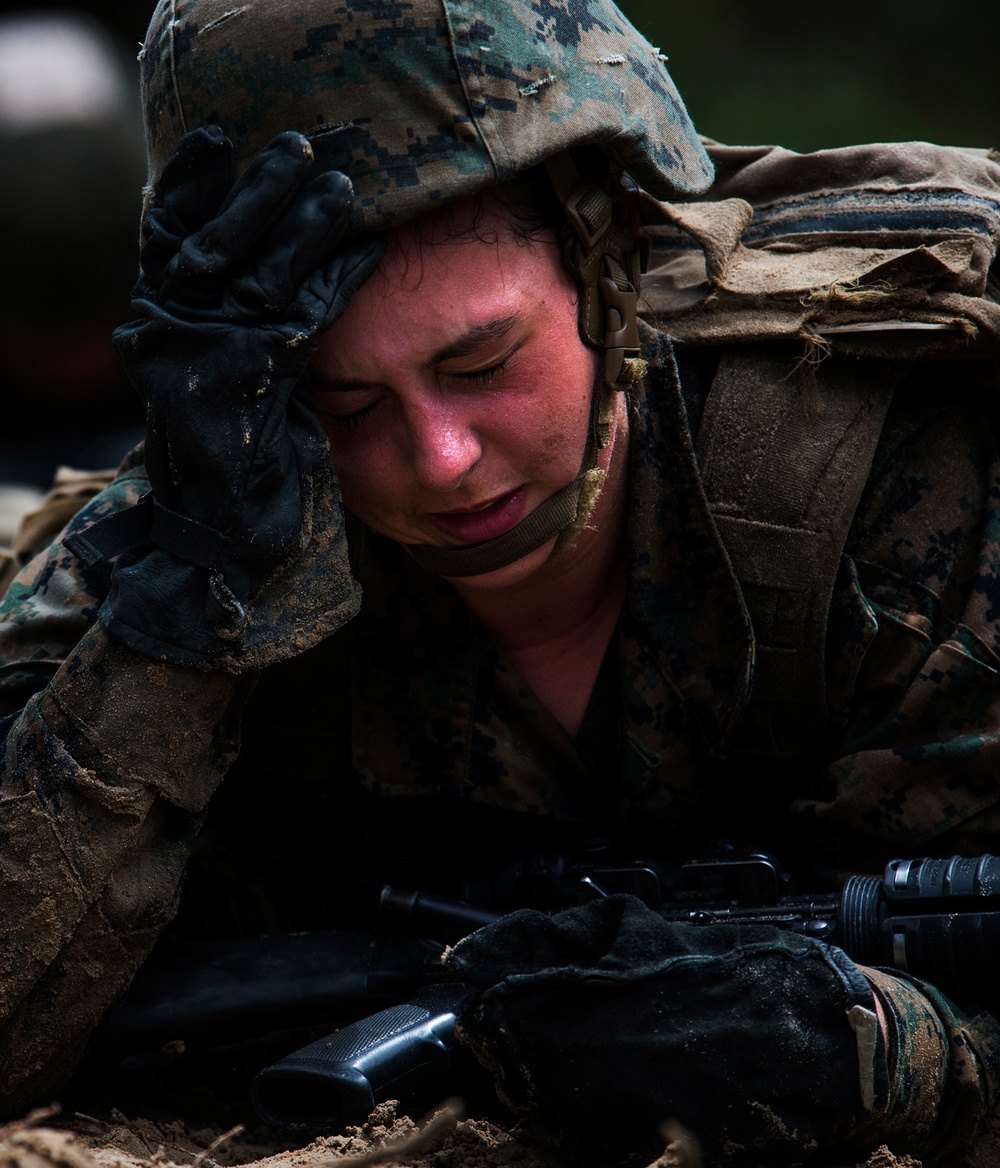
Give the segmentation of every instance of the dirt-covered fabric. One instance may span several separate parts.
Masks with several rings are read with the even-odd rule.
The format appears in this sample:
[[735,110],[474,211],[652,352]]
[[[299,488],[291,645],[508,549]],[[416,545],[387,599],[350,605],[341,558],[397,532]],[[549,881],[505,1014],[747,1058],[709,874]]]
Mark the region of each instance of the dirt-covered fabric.
[[990,270],[1000,239],[1000,162],[994,152],[912,142],[843,147],[803,155],[778,147],[736,147],[708,144],[717,177],[705,200],[660,204],[644,196],[642,217],[653,248],[650,269],[644,280],[640,312],[683,344],[724,344],[769,340],[797,341],[806,356],[830,350],[912,360],[921,356],[995,354],[1000,348],[1000,308],[992,292]]

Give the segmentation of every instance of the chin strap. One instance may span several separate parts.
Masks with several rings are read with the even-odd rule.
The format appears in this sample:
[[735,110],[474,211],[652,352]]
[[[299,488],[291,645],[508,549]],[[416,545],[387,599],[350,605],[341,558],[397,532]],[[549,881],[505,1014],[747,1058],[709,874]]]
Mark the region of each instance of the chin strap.
[[475,544],[457,547],[440,547],[432,545],[405,545],[407,551],[420,567],[433,574],[456,578],[484,574],[502,568],[542,546],[572,523],[577,514],[580,482],[578,477],[543,502],[512,529],[500,536]]
[[582,178],[570,153],[564,152],[545,161],[546,170],[566,217],[561,233],[562,259],[580,287],[579,331],[584,341],[605,354],[603,368],[592,393],[588,439],[578,476],[503,535],[477,544],[456,547],[406,544],[406,550],[427,572],[451,578],[483,574],[506,567],[559,535],[552,555],[568,548],[585,525],[600,494],[604,473],[598,466],[599,453],[608,441],[616,391],[624,391],[646,374],[646,363],[640,355],[637,319],[637,301],[644,250],[629,228],[615,221],[613,199],[592,180]]

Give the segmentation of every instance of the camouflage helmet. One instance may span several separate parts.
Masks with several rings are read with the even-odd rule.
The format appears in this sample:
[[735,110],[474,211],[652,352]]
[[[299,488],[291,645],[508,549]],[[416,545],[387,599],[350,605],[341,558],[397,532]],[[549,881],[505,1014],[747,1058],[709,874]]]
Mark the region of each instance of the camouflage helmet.
[[247,0],[159,0],[140,56],[151,183],[158,177],[183,133],[205,123],[219,123],[233,142],[237,165],[248,162],[277,132],[296,128],[311,140],[319,165],[347,173],[356,189],[356,209],[366,229],[384,229],[452,199],[509,179],[558,152],[582,143],[596,143],[653,195],[664,199],[703,192],[711,180],[712,168],[664,65],[665,56],[643,39],[610,0]]

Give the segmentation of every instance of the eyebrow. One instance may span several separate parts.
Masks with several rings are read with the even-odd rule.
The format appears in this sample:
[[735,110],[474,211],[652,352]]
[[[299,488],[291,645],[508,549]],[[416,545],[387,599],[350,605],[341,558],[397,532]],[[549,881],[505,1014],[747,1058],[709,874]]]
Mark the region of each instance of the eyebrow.
[[[470,356],[482,345],[499,340],[506,336],[519,320],[519,315],[515,313],[471,328],[459,337],[436,351],[426,364],[428,368],[446,361]],[[314,372],[313,377],[314,388],[320,392],[354,392],[370,389],[374,383],[358,379],[326,378]]]
[[481,345],[501,339],[512,329],[519,319],[518,314],[512,314],[472,328],[454,341],[435,352],[428,364],[433,365],[449,360],[463,358],[475,352]]

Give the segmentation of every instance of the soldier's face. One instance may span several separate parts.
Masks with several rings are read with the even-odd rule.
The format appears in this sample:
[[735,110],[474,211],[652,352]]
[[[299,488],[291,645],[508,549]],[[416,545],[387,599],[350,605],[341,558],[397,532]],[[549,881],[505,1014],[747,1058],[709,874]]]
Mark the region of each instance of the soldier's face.
[[[599,357],[580,340],[577,325],[577,289],[560,262],[556,239],[526,242],[511,231],[506,212],[498,207],[487,210],[475,232],[435,238],[432,230],[404,227],[393,239],[378,270],[359,291],[346,313],[322,336],[312,366],[314,408],[326,432],[346,506],[372,528],[404,544],[465,545],[501,535],[577,475],[583,454]],[[544,562],[552,545],[547,545],[502,572],[515,577]]]

